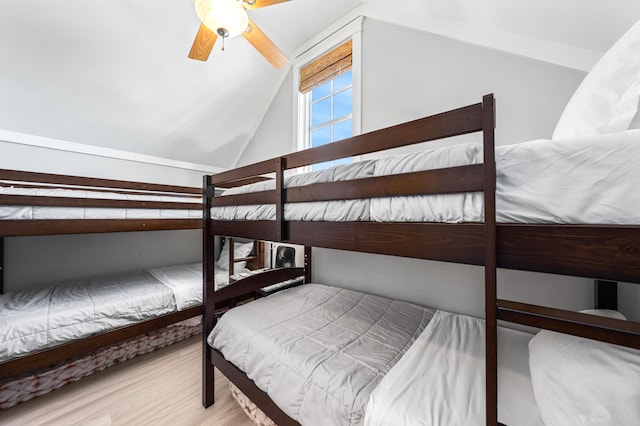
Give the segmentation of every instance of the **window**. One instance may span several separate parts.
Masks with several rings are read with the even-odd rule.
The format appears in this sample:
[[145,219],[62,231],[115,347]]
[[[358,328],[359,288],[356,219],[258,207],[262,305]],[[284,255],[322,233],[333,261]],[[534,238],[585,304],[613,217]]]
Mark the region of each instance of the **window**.
[[[316,147],[352,136],[353,95],[352,62],[352,41],[349,40],[300,69],[300,93],[307,93],[306,100],[307,115],[308,119],[305,126],[307,135],[308,147]],[[327,168],[339,164],[351,163],[351,158],[346,158],[313,165],[311,170],[317,170]]]
[[[352,136],[352,71],[348,72],[312,90],[309,99],[311,112],[309,129],[310,139],[310,147],[316,147]],[[352,158],[348,158],[315,165],[311,168],[315,170],[329,167],[337,164],[350,163]]]
[[[361,40],[362,18],[350,22],[339,31],[329,35],[320,41],[316,41],[298,58],[294,67],[295,101],[297,105],[295,112],[297,116],[294,133],[297,137],[296,149],[303,149],[316,147],[347,138],[359,133],[360,129],[360,64],[359,55]],[[351,157],[310,166],[312,170],[324,169],[339,164],[352,163]]]

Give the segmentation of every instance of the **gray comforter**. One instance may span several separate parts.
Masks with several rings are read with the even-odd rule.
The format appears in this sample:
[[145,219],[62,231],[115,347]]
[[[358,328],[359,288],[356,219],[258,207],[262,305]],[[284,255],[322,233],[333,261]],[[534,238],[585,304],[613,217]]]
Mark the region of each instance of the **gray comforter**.
[[233,309],[224,315],[208,337],[209,344],[221,351],[225,358],[241,369],[291,417],[304,425],[362,425],[368,397],[381,379],[403,355],[432,318],[434,311],[408,303],[318,284],[306,284]]

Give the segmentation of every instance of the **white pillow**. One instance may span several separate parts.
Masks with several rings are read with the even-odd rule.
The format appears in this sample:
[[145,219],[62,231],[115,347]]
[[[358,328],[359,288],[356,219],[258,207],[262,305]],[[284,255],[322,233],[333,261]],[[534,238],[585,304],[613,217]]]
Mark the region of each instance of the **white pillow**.
[[630,28],[603,56],[587,75],[568,103],[554,131],[552,139],[563,139],[589,135],[611,133],[627,130],[637,111],[640,97],[640,20]]
[[[251,243],[241,244],[234,244],[234,260],[247,257],[253,249],[255,243]],[[229,244],[225,243],[223,247],[219,257],[217,261],[217,267],[220,269],[229,270]],[[244,268],[247,262],[235,262],[235,268]]]
[[[637,425],[640,418],[640,351],[606,343],[550,331],[542,330],[529,342],[529,360],[534,394],[541,416],[546,426],[583,425]],[[622,319],[625,317],[614,311],[584,311],[590,313]]]

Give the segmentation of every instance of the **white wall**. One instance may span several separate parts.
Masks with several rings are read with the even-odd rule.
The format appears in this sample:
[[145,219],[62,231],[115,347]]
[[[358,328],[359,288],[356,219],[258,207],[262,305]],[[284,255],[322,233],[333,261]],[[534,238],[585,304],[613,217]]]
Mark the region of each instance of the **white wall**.
[[[496,144],[503,145],[550,137],[565,105],[585,75],[583,71],[566,68],[491,49],[463,43],[447,38],[366,18],[363,33],[362,127],[365,132],[480,101],[483,94],[494,93],[497,107]],[[315,280],[463,313],[483,316],[483,271],[478,267],[314,248],[313,271]],[[591,308],[593,303],[593,282],[589,279],[518,271],[500,270],[498,275],[499,297],[575,310]],[[285,112],[292,98],[292,88],[285,85],[265,120],[276,120],[272,123],[263,123],[247,151],[253,153],[251,157],[243,158],[243,164],[268,158],[274,152],[285,152],[291,147],[290,132],[286,127],[291,121]],[[638,316],[638,312],[626,312],[631,317]]]
[[253,138],[247,146],[240,158],[237,165],[240,166],[249,164],[288,153],[292,151],[293,119],[293,106],[292,102],[293,98],[293,78],[290,73],[285,79],[264,117]]
[[0,130],[0,168],[51,173],[124,180],[140,181],[187,186],[202,186],[202,175],[220,170],[209,166],[169,160],[126,152],[106,149],[41,137]]
[[[201,230],[188,230],[184,231],[162,231],[97,234],[5,238],[5,292],[35,287],[52,283],[104,274],[142,269],[158,266],[201,261]],[[136,159],[138,155],[131,155],[128,161],[126,152],[118,158],[67,151],[63,149],[47,148],[21,143],[9,142],[0,140],[0,168],[53,173],[188,186],[200,186],[205,171],[194,168],[186,168],[179,163],[157,159],[162,165],[152,164],[153,158]],[[65,142],[41,139],[42,145],[48,144],[66,146]],[[34,138],[25,138],[33,142]]]
[[544,63],[511,54],[459,42],[443,37],[366,19],[363,37],[363,131],[369,131],[480,101],[483,95],[490,93],[495,94],[497,114],[496,144],[503,145],[541,138],[549,138],[564,107],[584,76],[583,72]]

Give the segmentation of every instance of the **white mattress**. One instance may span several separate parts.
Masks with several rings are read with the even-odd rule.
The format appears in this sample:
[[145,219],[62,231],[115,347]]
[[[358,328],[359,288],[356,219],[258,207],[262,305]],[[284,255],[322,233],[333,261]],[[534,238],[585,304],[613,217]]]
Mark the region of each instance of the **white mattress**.
[[[422,308],[407,303],[317,284],[306,284],[233,309],[224,314],[208,338],[208,343],[244,372],[288,415],[303,424],[364,424],[368,426],[395,425],[476,425],[485,423],[485,356],[484,320]],[[542,425],[532,386],[528,356],[528,344],[533,335],[505,328],[499,328],[499,420],[510,426],[527,426]]]
[[[497,177],[496,201],[498,223],[508,223],[640,224],[640,193],[636,189],[640,179],[640,130],[630,130],[621,133],[592,136],[560,141],[540,140],[496,147]],[[284,216],[288,220],[364,221],[479,222],[483,220],[483,203],[481,193],[444,195],[292,204],[286,204]],[[482,162],[480,145],[466,144],[425,151],[418,153],[367,161],[361,169],[359,163],[336,167],[336,174],[345,180],[369,176],[369,170],[373,166],[372,176],[401,173]],[[211,210],[212,217],[222,220],[275,220],[274,205],[259,206],[218,207]],[[322,170],[323,175],[311,173],[294,181],[293,177],[284,184],[289,187],[325,181],[329,173]],[[270,189],[273,181],[228,190],[224,195]]]
[[[284,215],[287,220],[324,221],[366,221],[370,220],[368,200],[336,200],[338,201],[286,204]],[[342,165],[310,173],[286,176],[283,183],[285,187],[296,187],[319,183],[359,179],[373,176],[375,161],[367,160],[348,165]],[[249,205],[247,206],[237,206],[215,207],[211,209],[212,218],[227,220],[235,219],[244,220],[275,220],[276,214],[274,205]],[[222,196],[270,190],[275,190],[275,183],[272,179],[244,186],[233,188],[224,192]]]
[[[422,334],[400,360],[382,380],[370,395],[365,418],[365,426],[441,425],[472,426],[485,424],[485,326],[483,320],[461,315],[438,311]],[[528,342],[534,335],[502,328],[499,331],[498,346],[499,367],[498,372],[498,421],[511,426],[531,426],[543,424],[534,397],[528,361]]]
[[319,284],[305,284],[235,308],[224,314],[208,337],[209,344],[221,351],[226,358],[244,371],[287,414],[302,424],[315,425],[362,425],[368,395],[425,328],[434,311],[411,304]]
[[[202,218],[202,210],[163,209],[121,208],[58,207],[40,206],[12,206],[0,205],[0,220],[58,219],[159,219]],[[56,188],[23,188],[6,186],[0,186],[0,195],[19,195],[53,197],[64,197],[85,199],[93,198],[121,200],[160,201],[165,202],[200,203],[201,199],[195,197],[191,198],[168,196],[114,193],[85,190],[76,190]]]
[[[177,265],[151,269],[150,274],[167,286],[173,291],[178,311],[182,310],[194,305],[202,303],[202,290],[203,272],[202,263],[195,263],[193,264]],[[225,287],[229,284],[229,274],[227,270],[216,269],[214,277],[214,282],[215,290]],[[257,272],[244,268],[235,268],[234,274],[233,278],[238,279],[248,276]]]
[[[8,293],[0,296],[0,362],[112,329],[129,325],[169,313],[186,309],[202,303],[202,263],[193,263],[156,268],[146,271],[118,274],[59,284],[43,288]],[[215,270],[215,290],[222,288],[230,284],[227,270]],[[260,272],[237,267],[233,279],[239,279]]]
[[149,272],[142,271],[81,280],[43,288],[8,293],[0,296],[0,362],[105,331],[135,323],[202,303],[202,264],[188,265],[178,265],[154,270],[161,280],[157,279]]

